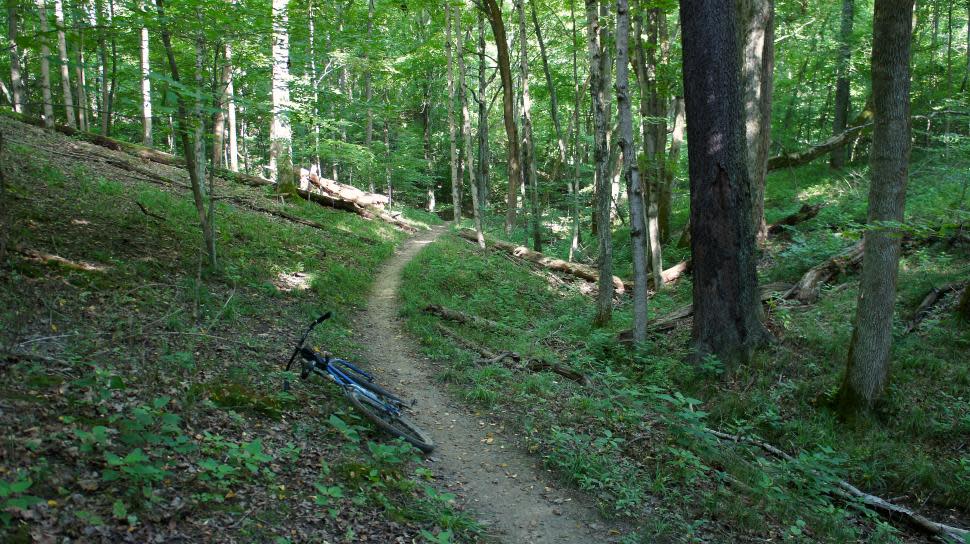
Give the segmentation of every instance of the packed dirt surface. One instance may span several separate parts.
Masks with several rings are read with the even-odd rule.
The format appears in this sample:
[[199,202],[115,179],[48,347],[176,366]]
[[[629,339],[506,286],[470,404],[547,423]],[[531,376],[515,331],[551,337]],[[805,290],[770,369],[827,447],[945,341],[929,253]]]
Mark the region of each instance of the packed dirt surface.
[[414,420],[433,437],[437,447],[428,460],[436,475],[461,498],[465,506],[474,512],[490,534],[504,542],[520,544],[615,542],[621,537],[622,530],[606,526],[588,499],[557,487],[537,461],[518,449],[512,440],[495,431],[499,428],[484,415],[477,416],[451,398],[439,385],[427,360],[417,355],[399,320],[398,289],[403,268],[421,249],[435,240],[448,227],[436,227],[404,242],[378,275],[365,312],[358,320],[358,335],[379,381],[387,384],[406,398],[416,400]]

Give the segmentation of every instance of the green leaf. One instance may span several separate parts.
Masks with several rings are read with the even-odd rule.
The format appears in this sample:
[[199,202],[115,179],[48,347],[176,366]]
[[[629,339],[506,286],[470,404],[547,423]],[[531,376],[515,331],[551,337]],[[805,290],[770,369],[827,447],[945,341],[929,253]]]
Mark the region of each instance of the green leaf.
[[126,507],[124,503],[120,500],[116,500],[113,505],[112,512],[115,519],[122,520],[128,516],[128,512]]

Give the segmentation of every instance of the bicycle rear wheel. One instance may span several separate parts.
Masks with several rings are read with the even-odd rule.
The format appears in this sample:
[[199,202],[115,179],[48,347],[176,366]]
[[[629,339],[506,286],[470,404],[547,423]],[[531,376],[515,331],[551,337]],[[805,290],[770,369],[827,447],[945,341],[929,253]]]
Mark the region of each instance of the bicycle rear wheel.
[[[430,436],[422,430],[403,414],[389,414],[382,404],[351,388],[347,388],[346,395],[354,407],[370,419],[381,429],[395,436],[403,439],[425,453],[430,453],[435,447],[434,443]],[[378,398],[384,398],[383,394],[377,393]]]

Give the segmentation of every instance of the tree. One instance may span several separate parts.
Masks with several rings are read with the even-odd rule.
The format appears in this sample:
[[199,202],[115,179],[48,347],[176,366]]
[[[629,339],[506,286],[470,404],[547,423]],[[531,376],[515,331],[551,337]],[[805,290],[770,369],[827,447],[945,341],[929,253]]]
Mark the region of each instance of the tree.
[[[215,237],[211,191],[210,186],[210,206],[207,213],[205,203],[206,198],[204,182],[205,158],[204,153],[199,152],[201,145],[201,127],[197,127],[201,116],[195,115],[194,124],[190,120],[184,92],[178,92],[177,99],[178,135],[180,140],[191,184],[193,199],[203,235],[204,246],[210,267],[215,268],[217,264],[215,249]],[[155,0],[157,9],[161,35],[172,79],[176,84],[181,85],[181,78],[165,13],[164,0]],[[197,125],[195,142],[191,141],[189,134],[190,123]],[[197,100],[196,113],[201,111]],[[200,57],[197,51],[196,60],[198,64]],[[197,63],[197,73],[201,72]]]
[[[854,0],[842,0],[841,23],[839,41],[839,51],[836,69],[837,76],[834,119],[833,124],[833,135],[841,134],[847,127],[850,104],[850,93],[849,68],[851,57],[851,41],[854,13]],[[830,158],[830,164],[832,168],[839,169],[843,167],[846,159],[847,148],[841,147],[832,151]]]
[[[646,341],[647,327],[647,288],[646,219],[644,215],[644,201],[633,139],[631,101],[628,87],[630,18],[628,0],[617,0],[616,26],[616,89],[619,123],[619,144],[622,150],[624,171],[630,211],[630,232],[634,273],[633,305],[634,313],[633,339],[637,344]],[[657,284],[662,282],[657,274]]]
[[290,74],[289,67],[288,0],[272,0],[272,109],[272,118],[270,132],[269,171],[273,182],[286,183],[292,178],[292,135],[289,117],[290,100],[289,87]]
[[225,144],[226,122],[228,106],[231,99],[230,90],[232,74],[231,53],[231,45],[227,43],[222,46],[223,59],[215,92],[215,111],[212,124],[212,168],[218,168],[223,165],[225,152]]
[[608,86],[610,79],[610,56],[607,50],[609,35],[605,20],[608,15],[607,5],[599,0],[586,0],[588,44],[590,63],[590,88],[592,101],[594,132],[594,152],[596,203],[595,217],[599,251],[597,263],[600,275],[598,283],[597,308],[594,323],[602,326],[612,319],[612,301],[614,290],[612,279],[612,234],[611,221],[612,191],[609,164],[609,148],[607,134],[610,123],[610,108]]
[[680,0],[683,53],[683,72],[687,126],[690,187],[690,212],[694,315],[691,346],[695,361],[714,354],[729,369],[750,358],[754,350],[766,340],[767,332],[761,322],[761,306],[755,271],[755,252],[750,183],[746,166],[741,93],[742,88],[737,13],[732,4],[710,0]]
[[64,29],[64,18],[62,0],[54,0],[55,12],[55,21],[57,32],[59,66],[67,125],[72,128],[76,128],[77,126],[70,80],[66,41]]
[[488,107],[485,96],[488,83],[486,79],[486,49],[484,11],[478,10],[478,96],[476,101],[478,106],[477,127],[477,154],[476,173],[479,208],[484,212],[487,202],[489,175],[490,171],[489,164],[490,160],[489,145]]
[[151,71],[150,65],[149,34],[147,24],[140,27],[140,45],[141,95],[142,131],[142,143],[147,147],[153,147],[152,112],[152,104],[150,75]]
[[521,105],[520,111],[522,118],[522,164],[525,183],[530,193],[531,223],[534,250],[540,252],[542,248],[541,233],[541,214],[538,199],[538,189],[532,119],[531,115],[532,103],[529,85],[528,37],[524,5],[524,0],[516,0],[516,9],[519,21]]
[[41,38],[41,54],[40,58],[41,66],[41,81],[43,104],[44,120],[45,126],[49,129],[54,127],[54,115],[51,88],[49,60],[51,54],[48,43],[48,24],[45,0],[36,0],[40,22]]
[[18,0],[7,0],[8,38],[7,46],[9,51],[11,76],[11,91],[12,105],[15,112],[20,113],[24,113],[24,106],[26,95],[22,78],[19,49],[16,42],[18,33]]
[[484,7],[496,42],[497,54],[497,61],[503,92],[503,110],[504,122],[507,139],[509,174],[507,209],[505,228],[507,235],[511,232],[516,220],[517,195],[522,178],[518,133],[514,111],[514,94],[507,37],[501,10],[496,0],[484,0]]
[[464,148],[465,170],[468,174],[472,200],[473,217],[477,242],[481,249],[485,247],[482,222],[482,213],[480,199],[480,193],[477,185],[478,181],[473,165],[473,152],[471,118],[469,107],[469,88],[466,84],[466,72],[464,60],[464,45],[470,38],[470,34],[462,38],[462,11],[458,8],[456,19],[456,35],[458,39],[457,55],[459,100],[462,108],[462,131],[464,139]]
[[837,397],[837,402],[842,412],[848,415],[871,410],[880,398],[888,382],[892,340],[892,326],[901,240],[897,227],[903,220],[910,150],[910,50],[913,0],[875,0],[871,68],[874,117],[870,168],[872,175],[868,202],[867,227],[864,236],[864,251],[858,301],[845,376]]
[[764,215],[765,186],[770,148],[771,110],[773,90],[774,45],[774,0],[739,0],[740,20],[742,24],[743,48],[742,73],[746,144],[747,153],[746,160],[751,189],[752,217],[756,239],[760,243],[767,238],[767,226]]
[[452,189],[453,218],[456,223],[461,219],[460,181],[458,170],[457,136],[454,112],[455,92],[455,85],[454,64],[452,56],[452,20],[450,0],[445,0],[446,36],[444,45],[447,68],[448,102],[447,110],[449,133],[451,185]]

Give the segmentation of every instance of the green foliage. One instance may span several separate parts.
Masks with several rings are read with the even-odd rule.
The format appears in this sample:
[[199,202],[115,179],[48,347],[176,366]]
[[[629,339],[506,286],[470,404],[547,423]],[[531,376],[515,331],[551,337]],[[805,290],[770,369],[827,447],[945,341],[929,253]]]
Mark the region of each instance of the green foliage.
[[5,478],[0,481],[0,523],[4,527],[8,527],[12,519],[12,517],[8,511],[15,509],[23,510],[37,504],[41,504],[45,501],[41,498],[26,493],[34,483],[28,476],[19,473],[13,475],[13,479],[9,479]]

